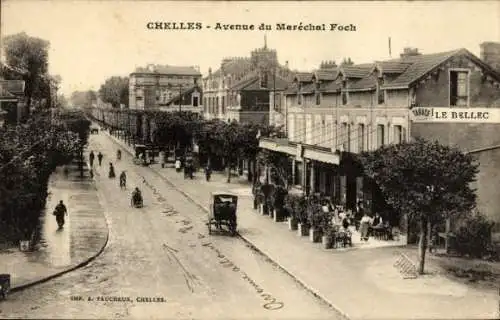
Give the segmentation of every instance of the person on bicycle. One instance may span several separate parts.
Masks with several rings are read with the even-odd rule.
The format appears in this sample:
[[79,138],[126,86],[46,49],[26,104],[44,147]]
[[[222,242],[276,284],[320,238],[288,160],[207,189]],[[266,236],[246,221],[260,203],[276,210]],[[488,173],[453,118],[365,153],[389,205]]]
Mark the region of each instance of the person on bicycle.
[[120,175],[120,187],[125,188],[126,186],[126,175],[125,171],[122,171]]
[[133,192],[132,195],[132,202],[134,205],[142,203],[142,196],[141,192],[138,187],[136,187]]

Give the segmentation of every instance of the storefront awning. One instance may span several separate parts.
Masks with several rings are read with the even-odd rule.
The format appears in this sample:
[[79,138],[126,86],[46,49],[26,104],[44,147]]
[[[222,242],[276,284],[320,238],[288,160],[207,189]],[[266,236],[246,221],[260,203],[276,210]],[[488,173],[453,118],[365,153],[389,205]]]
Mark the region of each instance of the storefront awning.
[[284,153],[296,157],[300,161],[302,161],[302,158],[327,163],[338,165],[340,164],[340,155],[331,151],[327,151],[322,148],[317,147],[309,145],[301,145],[301,150],[299,153],[297,148],[297,144],[291,143],[285,139],[279,139],[261,138],[259,141],[259,147],[265,149],[273,151],[278,152]]

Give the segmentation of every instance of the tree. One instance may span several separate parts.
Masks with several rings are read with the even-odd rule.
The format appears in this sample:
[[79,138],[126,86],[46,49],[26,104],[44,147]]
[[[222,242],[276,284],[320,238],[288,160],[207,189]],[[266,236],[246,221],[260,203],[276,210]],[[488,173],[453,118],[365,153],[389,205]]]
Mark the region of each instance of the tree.
[[48,50],[50,46],[50,42],[39,38],[28,36],[25,32],[7,36],[4,38],[4,49],[6,61],[8,65],[21,70],[27,70],[26,74],[22,75],[22,79],[26,81],[25,88],[25,94],[27,98],[26,109],[27,114],[29,114],[29,109],[33,99],[38,99],[47,98],[46,94],[46,90],[43,90],[44,83],[47,79],[48,65]]
[[119,108],[121,103],[128,107],[129,91],[129,79],[126,77],[113,76],[113,77],[106,79],[105,83],[100,87],[99,91],[99,95],[104,102],[109,103],[115,108]]
[[70,99],[72,105],[81,108],[90,108],[97,100],[97,94],[95,91],[89,90],[87,91],[74,91],[71,95]]
[[367,175],[375,181],[383,193],[388,203],[396,210],[412,219],[418,220],[420,237],[419,242],[419,254],[420,258],[418,270],[421,275],[424,271],[426,245],[429,226],[450,216],[471,211],[475,206],[476,196],[470,185],[478,171],[478,165],[474,163],[471,156],[463,153],[458,149],[441,145],[437,142],[431,142],[418,138],[415,142],[386,146],[371,152],[364,152],[359,157]]
[[340,66],[350,66],[354,65],[354,63],[349,56],[348,58],[344,58],[341,63]]

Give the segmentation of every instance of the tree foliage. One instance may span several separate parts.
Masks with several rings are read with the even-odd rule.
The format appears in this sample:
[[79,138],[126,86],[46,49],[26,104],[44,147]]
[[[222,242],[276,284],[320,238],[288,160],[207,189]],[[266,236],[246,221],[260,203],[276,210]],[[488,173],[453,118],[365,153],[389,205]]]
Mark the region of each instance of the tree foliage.
[[354,65],[354,63],[351,59],[350,57],[346,57],[348,58],[343,58],[342,62],[341,62],[340,66],[350,66]]
[[12,240],[20,240],[29,236],[36,226],[46,201],[48,180],[50,175],[58,165],[68,163],[79,150],[82,142],[78,133],[68,130],[67,123],[63,118],[54,122],[49,112],[36,113],[27,123],[16,126],[9,126],[1,129],[0,140],[0,234]]
[[99,95],[104,102],[109,103],[115,108],[119,108],[121,103],[128,107],[129,93],[129,81],[128,77],[113,76],[107,79],[104,84],[102,84],[99,90]]
[[97,100],[97,94],[96,92],[92,90],[87,90],[89,91],[74,91],[71,95],[70,100],[72,105],[81,108],[90,108]]
[[11,79],[17,79],[21,78],[26,81],[25,88],[25,94],[27,98],[27,107],[29,108],[33,99],[40,99],[47,98],[47,90],[49,78],[47,74],[48,70],[48,51],[50,46],[50,42],[39,38],[28,36],[25,32],[7,36],[4,39],[4,51],[7,64],[17,69],[26,71],[25,75],[19,74],[15,75],[15,72],[10,72]]
[[427,229],[427,223],[435,223],[451,215],[471,211],[475,206],[476,196],[470,185],[474,180],[478,170],[478,165],[474,163],[472,156],[463,153],[459,149],[441,145],[437,142],[431,142],[418,138],[416,141],[402,144],[385,146],[374,151],[362,153],[359,157],[367,175],[377,183],[386,198],[387,203],[391,205],[396,210],[406,215],[411,219],[416,219],[420,224],[421,250],[423,249],[420,272],[423,272],[423,266],[425,254]]

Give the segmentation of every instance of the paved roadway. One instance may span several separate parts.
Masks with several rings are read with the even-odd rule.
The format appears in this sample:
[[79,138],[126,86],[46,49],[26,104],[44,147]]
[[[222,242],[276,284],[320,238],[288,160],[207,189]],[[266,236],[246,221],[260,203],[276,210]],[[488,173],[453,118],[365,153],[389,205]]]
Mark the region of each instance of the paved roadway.
[[[123,152],[121,161],[115,161],[117,146],[103,133],[91,136],[89,150],[102,151],[105,156],[102,167],[96,167],[96,181],[102,203],[106,209],[110,228],[110,239],[104,253],[87,266],[51,281],[10,295],[8,300],[0,303],[0,318],[176,318],[208,318],[334,319],[339,317],[334,310],[328,307],[240,240],[226,235],[207,235],[206,214],[147,168],[134,165],[129,154]],[[117,179],[108,179],[107,172],[110,159],[115,165],[117,177],[122,169],[127,171],[128,190],[120,191]],[[141,187],[145,200],[145,207],[141,209],[132,209],[129,202],[131,189],[136,186]],[[158,298],[164,302],[138,302],[137,297]],[[101,296],[105,298],[122,297],[131,301],[98,301]],[[283,250],[293,250],[284,243]]]

